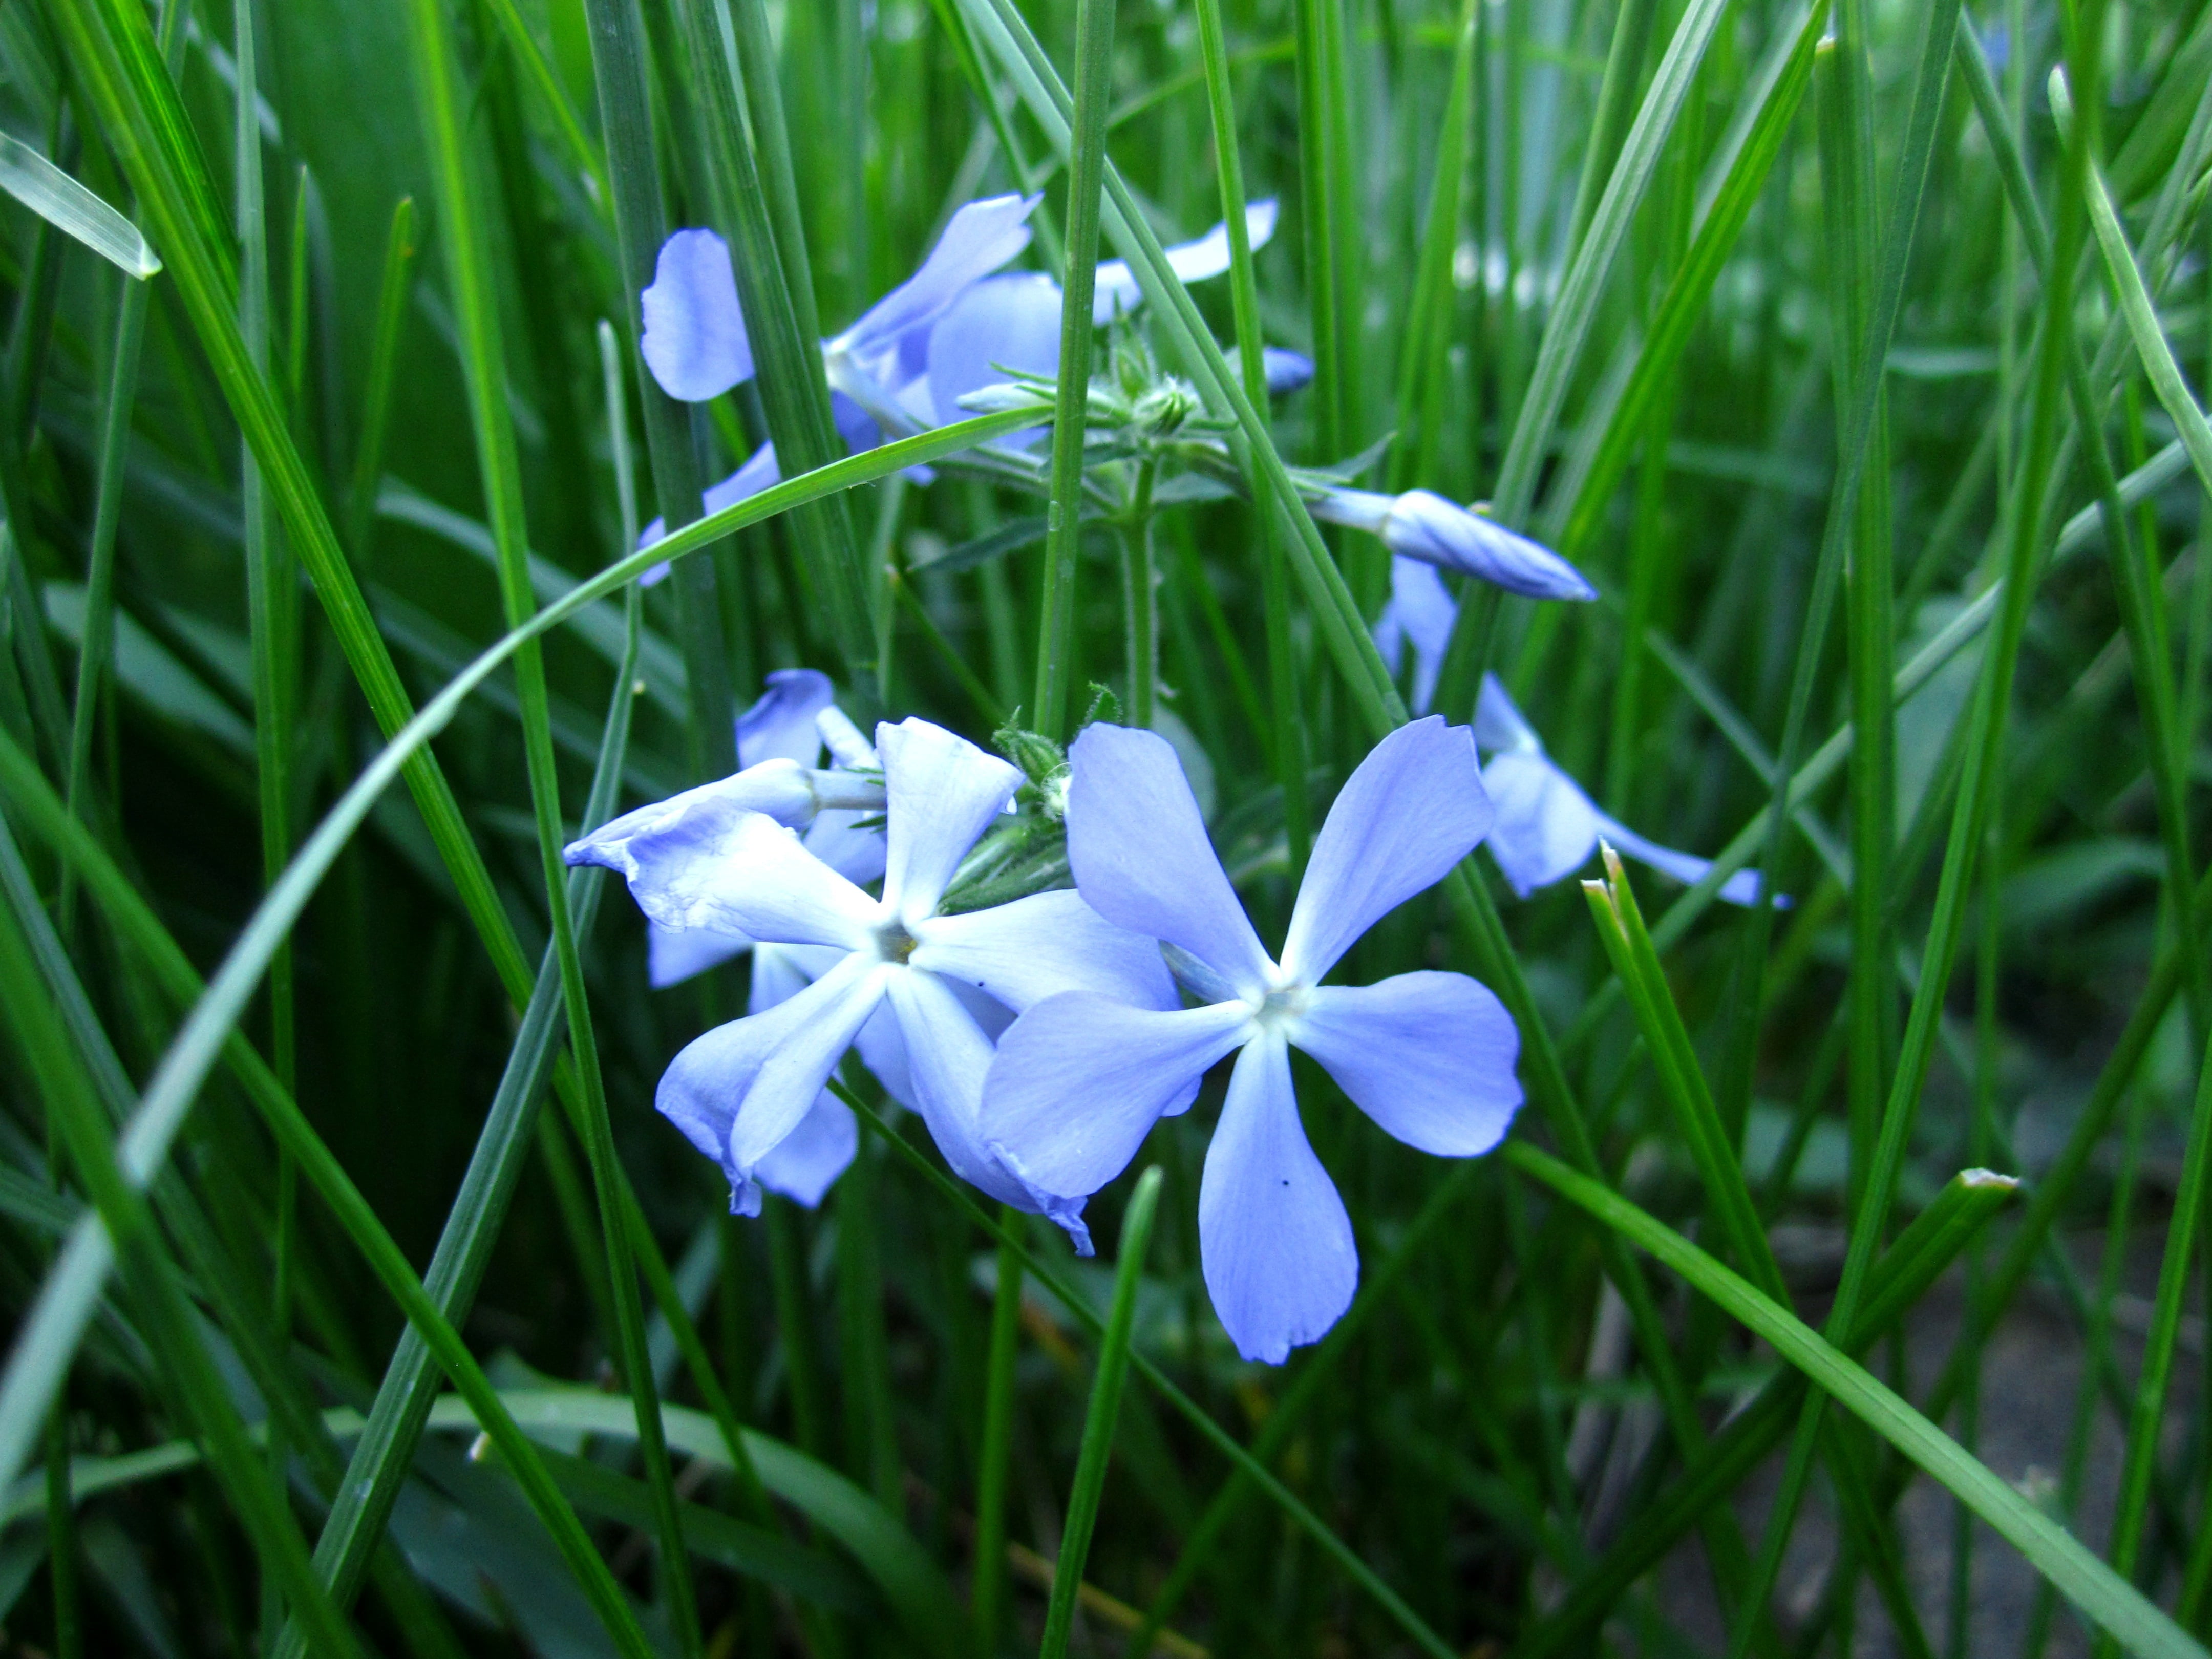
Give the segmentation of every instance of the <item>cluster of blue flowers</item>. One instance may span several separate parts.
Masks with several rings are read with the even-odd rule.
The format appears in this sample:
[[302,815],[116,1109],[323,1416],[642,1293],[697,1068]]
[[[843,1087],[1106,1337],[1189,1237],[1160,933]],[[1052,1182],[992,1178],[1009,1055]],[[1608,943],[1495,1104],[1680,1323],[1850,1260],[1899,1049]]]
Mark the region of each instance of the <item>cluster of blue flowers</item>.
[[[1210,1067],[1237,1056],[1202,1173],[1199,1220],[1204,1275],[1218,1316],[1242,1355],[1274,1364],[1324,1334],[1351,1303],[1358,1269],[1350,1218],[1301,1127],[1288,1051],[1303,1048],[1386,1133],[1439,1157],[1480,1156],[1503,1139],[1521,1102],[1516,1025],[1492,993],[1466,975],[1420,970],[1357,988],[1323,981],[1382,915],[1432,885],[1485,839],[1518,893],[1563,878],[1590,857],[1601,836],[1687,882],[1708,867],[1607,819],[1553,763],[1498,682],[1486,679],[1474,726],[1423,717],[1379,743],[1351,775],[1317,837],[1279,956],[1264,948],[1220,863],[1175,748],[1154,732],[1096,722],[1039,778],[921,719],[878,724],[871,741],[836,706],[826,676],[787,669],[737,723],[738,773],[618,817],[568,848],[568,860],[619,871],[649,921],[652,981],[671,985],[744,951],[752,953],[749,1011],[685,1047],[659,1082],[656,1105],[727,1176],[735,1212],[757,1214],[766,1189],[816,1205],[856,1152],[857,1124],[827,1085],[852,1049],[895,1102],[918,1113],[953,1171],[984,1193],[1056,1223],[1088,1255],[1084,1203],[1129,1165],[1157,1120],[1187,1110]],[[954,420],[1017,377],[1047,380],[1057,370],[1061,290],[1048,276],[1002,270],[1027,246],[1034,198],[1000,196],[961,208],[918,272],[823,349],[839,428],[854,448]],[[1455,612],[1437,571],[1455,570],[1535,598],[1591,599],[1595,592],[1565,560],[1482,515],[1418,489],[1393,497],[1326,483],[1310,492],[1316,514],[1376,534],[1394,552],[1394,595],[1376,633],[1387,658],[1411,648],[1416,702],[1425,709]],[[717,397],[752,372],[727,251],[709,231],[672,237],[643,298],[647,362],[672,396]],[[981,908],[948,900],[980,841],[1018,809],[1063,828],[1073,889],[1050,888]],[[1135,311],[1142,297],[1126,264],[1100,265],[1094,319],[1101,326]],[[1226,270],[1228,236],[1222,227],[1169,254],[1187,282]],[[771,447],[708,494],[716,507],[776,481]],[[1292,353],[1270,353],[1270,385],[1287,390],[1311,373]],[[1273,232],[1274,204],[1257,204],[1248,225],[1255,246]],[[1740,903],[1757,897],[1758,876],[1746,872],[1722,890]],[[999,446],[1018,455],[1035,433]]]

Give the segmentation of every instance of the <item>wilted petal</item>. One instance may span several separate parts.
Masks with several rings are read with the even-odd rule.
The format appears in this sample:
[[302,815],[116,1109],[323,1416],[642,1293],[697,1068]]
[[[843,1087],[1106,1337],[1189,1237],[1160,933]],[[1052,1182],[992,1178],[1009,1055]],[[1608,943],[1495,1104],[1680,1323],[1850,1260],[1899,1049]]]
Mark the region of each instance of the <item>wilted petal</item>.
[[1180,1007],[1180,1000],[1155,939],[1115,926],[1098,915],[1076,891],[1057,890],[1035,894],[988,909],[932,918],[913,925],[918,942],[911,964],[975,986],[1018,1013],[1052,996],[1074,990],[1089,990],[1141,1007],[1165,1010]]
[[721,239],[711,230],[685,229],[669,236],[658,254],[654,281],[641,295],[643,326],[640,349],[656,380],[669,397],[692,403],[709,400],[751,376],[753,362],[728,251]]
[[1495,674],[1486,672],[1481,684],[1474,726],[1479,747],[1483,750],[1541,750],[1540,741]]
[[754,1176],[760,1185],[810,1208],[817,1207],[826,1192],[853,1160],[858,1146],[858,1123],[851,1109],[824,1091],[796,1127],[755,1166]]
[[1398,728],[1374,747],[1351,775],[1316,838],[1288,929],[1281,964],[1285,974],[1310,985],[1319,981],[1354,941],[1388,911],[1438,881],[1479,842],[1490,827],[1492,814],[1470,731],[1433,715]]
[[856,953],[789,1000],[739,1024],[769,1023],[781,1038],[757,1060],[730,1130],[729,1158],[732,1167],[747,1182],[757,1177],[758,1163],[798,1127],[825,1088],[828,1079],[864,1024],[883,1000],[891,969]]
[[606,867],[624,875],[635,902],[650,918],[671,927],[717,927],[724,931],[758,935],[718,909],[723,890],[745,873],[731,861],[748,819],[769,823],[805,821],[813,813],[816,797],[808,773],[787,760],[775,760],[624,814],[570,845],[563,852],[568,865]]
[[[781,481],[773,444],[764,444],[734,473],[706,489],[702,494],[702,511],[709,515],[748,498]],[[657,515],[640,535],[638,545],[641,550],[665,538],[665,519]],[[638,578],[641,586],[652,586],[668,574],[671,568],[666,562],[651,568]]]
[[[936,322],[930,332],[927,359],[930,402],[937,422],[948,425],[970,417],[958,399],[983,387],[1006,382],[1015,371],[1051,379],[1058,373],[1061,303],[1060,284],[1042,274],[1018,272],[998,275],[975,283]],[[1018,447],[1042,427],[997,441]]]
[[1089,1234],[1080,1220],[1081,1194],[1057,1195],[1037,1191],[1009,1170],[985,1146],[980,1129],[984,1079],[994,1059],[992,1044],[948,985],[929,972],[909,969],[892,973],[889,994],[908,1060],[915,1103],[947,1163],[961,1178],[988,1194],[1025,1211],[1045,1213],[1072,1233],[1081,1253],[1089,1254]]
[[817,722],[818,713],[833,701],[834,690],[828,676],[814,670],[800,668],[774,671],[766,676],[767,692],[737,718],[735,726],[738,762],[742,768],[774,757],[786,758],[803,767],[811,768],[819,758],[822,743]]
[[938,316],[970,284],[1000,268],[1026,248],[1031,234],[1025,222],[1042,197],[1012,194],[969,202],[955,213],[931,252],[915,275],[871,307],[835,344],[865,356],[894,342],[896,337]]
[[1157,1119],[1187,1105],[1206,1070],[1249,1034],[1251,1011],[1240,1002],[1169,1012],[1144,1011],[1091,993],[1076,992],[1045,1000],[1024,1014],[1002,1036],[984,1089],[983,1137],[1008,1168],[1038,1189],[1076,1198],[1097,1191],[1127,1166]]
[[1456,973],[1417,970],[1364,987],[1324,987],[1314,991],[1290,1039],[1324,1066],[1353,1103],[1394,1137],[1421,1151],[1441,1156],[1469,1157],[1487,1152],[1502,1139],[1523,1097],[1515,1073],[1519,1046],[1516,1028],[1498,999],[1478,981]]
[[1483,769],[1483,780],[1497,814],[1487,842],[1492,855],[1518,896],[1562,878],[1581,866],[1595,849],[1601,815],[1577,785],[1540,751],[1510,750],[1496,754]]
[[1310,1149],[1299,1121],[1285,1043],[1272,1033],[1249,1042],[1239,1057],[1204,1165],[1199,1208],[1203,1273],[1216,1314],[1243,1358],[1280,1364],[1291,1347],[1319,1340],[1349,1306],[1358,1283],[1358,1258],[1348,1216],[1331,1180]]
[[1395,673],[1401,648],[1410,643],[1413,654],[1412,707],[1416,714],[1427,713],[1456,619],[1457,607],[1436,568],[1422,562],[1394,554],[1392,561],[1392,596],[1372,630],[1377,650]]
[[[1657,844],[1600,813],[1597,819],[1598,833],[1617,850],[1667,874],[1686,885],[1695,885],[1712,869],[1711,861]],[[1727,878],[1717,890],[1717,896],[1729,902],[1744,906],[1754,905],[1759,900],[1761,879],[1759,871],[1740,870]],[[1785,896],[1777,896],[1776,905],[1786,908],[1789,902]]]
[[752,940],[743,936],[702,927],[672,928],[648,921],[648,979],[653,989],[664,988],[684,981],[752,948]]
[[1517,594],[1536,599],[1585,601],[1596,599],[1596,591],[1571,564],[1549,550],[1478,513],[1460,507],[1428,490],[1415,489],[1398,496],[1379,534],[1391,550],[1476,576]]
[[[1231,249],[1225,220],[1194,240],[1164,249],[1167,263],[1185,284],[1217,276],[1231,269]],[[1142,292],[1127,263],[1119,259],[1100,264],[1096,272],[1093,307],[1093,324],[1102,326],[1117,315],[1133,312],[1142,301]],[[1278,203],[1270,198],[1247,204],[1246,222],[1249,248],[1255,252],[1272,238],[1278,217]]]
[[1206,963],[1241,992],[1262,993],[1271,965],[1212,849],[1191,789],[1171,744],[1154,732],[1100,723],[1086,727],[1068,750],[1072,771],[1066,821],[1069,863],[1079,890],[1093,909],[1118,927],[1174,944]]
[[883,766],[887,801],[887,859],[883,894],[885,912],[913,920],[933,911],[960,862],[1022,781],[1020,771],[940,726],[912,717],[896,725],[884,723],[878,727],[876,749]]

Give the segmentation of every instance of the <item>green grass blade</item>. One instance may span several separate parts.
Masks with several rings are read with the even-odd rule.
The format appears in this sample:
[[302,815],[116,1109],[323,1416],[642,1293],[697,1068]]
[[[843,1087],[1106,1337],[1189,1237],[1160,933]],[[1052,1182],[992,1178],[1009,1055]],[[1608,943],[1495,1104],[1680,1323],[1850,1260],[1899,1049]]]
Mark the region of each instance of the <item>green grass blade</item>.
[[128,276],[142,282],[158,273],[163,265],[134,222],[12,134],[0,134],[0,189],[58,229],[113,264]]
[[1156,1165],[1141,1174],[1124,1212],[1112,1303],[1098,1349],[1092,1390],[1085,1420],[1077,1468],[1066,1511],[1040,1651],[1041,1659],[1064,1659],[1118,1421],[1121,1394],[1127,1367],[1138,1291],[1163,1176]]
[[394,207],[382,264],[375,323],[353,470],[346,502],[347,546],[364,565],[369,561],[371,532],[383,470],[394,375],[416,246],[413,198],[403,196]]
[[1939,1483],[1966,1502],[2086,1615],[2135,1654],[2187,1659],[2205,1650],[2156,1607],[2066,1532],[1884,1384],[1747,1281],[1631,1203],[1531,1146],[1516,1139],[1503,1153],[1516,1170],[1544,1183],[1689,1281],[1701,1293],[1764,1339],[1827,1395],[1863,1420]]

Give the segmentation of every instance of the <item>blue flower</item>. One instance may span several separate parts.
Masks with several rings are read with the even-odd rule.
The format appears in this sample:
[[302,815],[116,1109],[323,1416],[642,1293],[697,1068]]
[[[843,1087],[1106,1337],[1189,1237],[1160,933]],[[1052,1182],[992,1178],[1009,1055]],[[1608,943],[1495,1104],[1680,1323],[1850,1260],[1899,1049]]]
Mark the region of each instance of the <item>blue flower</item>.
[[1394,553],[1486,580],[1511,592],[1534,599],[1586,601],[1596,599],[1596,591],[1571,564],[1549,550],[1471,508],[1463,508],[1428,490],[1416,489],[1395,496],[1339,487],[1322,491],[1309,502],[1315,517],[1376,534]]
[[677,927],[711,927],[772,945],[817,948],[799,962],[813,980],[783,1000],[708,1032],[684,1048],[662,1077],[655,1104],[699,1148],[723,1165],[738,1213],[757,1213],[763,1168],[810,1115],[839,1059],[855,1043],[888,1088],[918,1109],[953,1171],[993,1196],[1060,1223],[1088,1250],[1079,1196],[1045,1194],[1018,1178],[982,1146],[978,1121],[994,1024],[1046,998],[1080,989],[1148,1009],[1174,1006],[1174,986],[1152,942],[1107,923],[1073,891],[1042,892],[992,909],[941,915],[939,904],[963,857],[1022,782],[1020,772],[938,726],[911,719],[876,730],[887,817],[882,896],[874,898],[815,854],[785,823],[757,811],[715,817],[708,834],[628,836],[617,850],[589,840],[568,850],[570,862],[600,862],[623,870],[638,904],[653,919]]
[[[1621,852],[1687,884],[1694,884],[1711,869],[1711,861],[1652,842],[1600,811],[1574,781],[1547,757],[1540,740],[1494,675],[1485,675],[1474,729],[1478,744],[1493,753],[1483,770],[1483,781],[1497,811],[1487,844],[1507,880],[1519,896],[1566,878],[1586,863],[1602,838]],[[1735,873],[1719,888],[1719,897],[1745,906],[1759,901],[1760,873],[1747,869]]]
[[1376,747],[1348,779],[1316,841],[1279,963],[1267,956],[1209,844],[1200,814],[1172,748],[1152,732],[1094,724],[1073,745],[1066,823],[1070,864],[1083,898],[1112,924],[1155,938],[1201,1006],[1163,1011],[1079,989],[1033,1003],[1003,1036],[985,1089],[984,1137],[1008,1169],[1037,1191],[1073,1200],[1097,1191],[1129,1164],[1157,1118],[1186,1109],[1211,1065],[1240,1049],[1203,1168],[1199,1216],[1204,1275],[1218,1316],[1243,1356],[1273,1363],[1324,1334],[1350,1304],[1358,1269],[1351,1226],[1339,1194],[1304,1137],[1292,1086],[1288,1048],[1301,1047],[1330,1073],[1351,1100],[1397,1139],[1438,1156],[1475,1156],[1499,1142],[1520,1103],[1517,1031],[1494,995],[1465,975],[1422,970],[1357,988],[1321,983],[1356,939],[1389,910],[1437,882],[1480,840],[1491,817],[1469,731],[1433,717],[1401,728]]
[[1401,652],[1409,646],[1413,653],[1412,708],[1417,714],[1427,713],[1457,616],[1457,606],[1434,567],[1402,554],[1392,555],[1392,594],[1372,630],[1375,642],[1386,664],[1395,672]]

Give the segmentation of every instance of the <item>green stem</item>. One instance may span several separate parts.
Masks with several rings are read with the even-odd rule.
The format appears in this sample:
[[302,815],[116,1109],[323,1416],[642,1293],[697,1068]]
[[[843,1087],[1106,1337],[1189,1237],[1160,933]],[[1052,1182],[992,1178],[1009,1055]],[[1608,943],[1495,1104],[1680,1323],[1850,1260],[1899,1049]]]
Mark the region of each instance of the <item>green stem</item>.
[[1127,714],[1130,725],[1144,730],[1153,726],[1159,671],[1158,613],[1152,497],[1158,462],[1149,459],[1139,464],[1130,506],[1117,526],[1121,541],[1126,674],[1129,694]]
[[1138,1291],[1163,1176],[1155,1165],[1140,1175],[1124,1215],[1111,1308],[1099,1348],[1091,1395],[1085,1419],[1040,1650],[1040,1659],[1064,1659],[1107,1473],[1129,1358]]
[[1019,1212],[1002,1204],[999,1216],[1004,1233],[995,1258],[996,1276],[987,1367],[981,1445],[975,1504],[977,1524],[971,1595],[972,1617],[981,1659],[995,1659],[1005,1610],[1006,1484],[1015,1403],[1024,1263],[1012,1237],[1020,1224]]
[[1045,582],[1033,717],[1034,729],[1052,739],[1063,738],[1073,646],[1088,393],[1094,333],[1092,319],[1115,30],[1115,0],[1078,0],[1076,83],[1072,125],[1060,354],[1051,458]]

